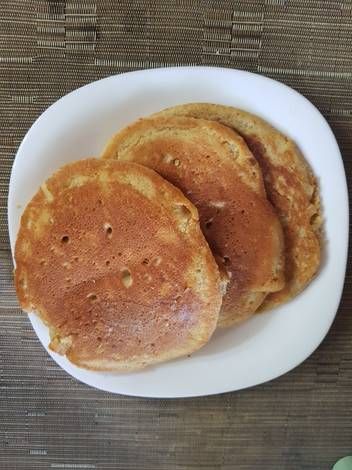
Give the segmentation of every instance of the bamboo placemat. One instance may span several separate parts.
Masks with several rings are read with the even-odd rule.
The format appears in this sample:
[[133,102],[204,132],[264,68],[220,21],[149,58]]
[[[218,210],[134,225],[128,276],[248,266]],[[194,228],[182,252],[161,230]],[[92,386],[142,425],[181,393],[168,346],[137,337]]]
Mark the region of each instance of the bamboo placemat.
[[309,98],[328,119],[339,142],[350,184],[352,177],[352,1],[280,0],[167,0],[82,0],[2,0],[0,11],[0,463],[0,468],[6,470],[62,469],[167,470],[193,469],[232,470],[329,469],[338,458],[352,453],[352,300],[350,263],[343,299],[338,316],[328,336],[316,352],[303,364],[285,376],[270,383],[245,391],[198,399],[162,400],[136,399],[95,391],[69,378],[47,355],[39,343],[25,315],[20,312],[12,285],[12,268],[7,231],[6,209],[9,176],[15,153],[25,133],[38,115],[57,99],[71,90],[97,79],[130,70],[173,65],[212,65],[249,70],[275,78],[295,88]]

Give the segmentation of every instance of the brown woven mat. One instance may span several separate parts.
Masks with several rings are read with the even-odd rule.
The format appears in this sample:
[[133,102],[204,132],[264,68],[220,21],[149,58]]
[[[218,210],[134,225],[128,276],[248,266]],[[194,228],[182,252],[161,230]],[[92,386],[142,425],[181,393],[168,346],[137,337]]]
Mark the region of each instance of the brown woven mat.
[[207,64],[251,70],[281,80],[307,96],[323,113],[331,124],[342,150],[349,181],[352,177],[352,1],[280,0],[159,0],[1,0],[0,11],[0,469],[9,470],[55,469],[174,470],[186,469],[233,470],[329,469],[338,458],[352,453],[352,316],[351,269],[348,273],[344,296],[338,316],[330,333],[318,350],[300,367],[274,382],[241,392],[196,399],[172,400],[152,400],[128,398],[95,391],[71,379],[47,356],[17,304],[12,285],[6,214],[8,182],[12,163],[20,141],[37,116],[59,97],[88,82],[113,74],[135,69],[186,64]]

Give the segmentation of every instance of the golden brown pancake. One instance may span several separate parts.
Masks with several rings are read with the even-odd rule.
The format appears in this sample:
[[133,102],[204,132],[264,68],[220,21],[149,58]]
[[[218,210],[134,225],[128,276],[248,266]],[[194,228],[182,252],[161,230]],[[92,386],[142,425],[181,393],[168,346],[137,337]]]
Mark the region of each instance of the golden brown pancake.
[[259,166],[242,138],[226,127],[214,122],[189,118],[168,117],[166,118],[142,119],[124,129],[113,137],[103,152],[103,158],[137,162],[153,169],[184,192],[199,210],[201,226],[213,252],[227,278],[228,283],[219,320],[219,326],[229,326],[242,320],[253,314],[268,293],[282,288],[283,284],[282,253],[283,247],[281,226],[266,196]]
[[262,170],[266,189],[268,197],[278,214],[284,230],[285,246],[285,273],[286,283],[283,289],[267,296],[261,308],[265,309],[277,306],[295,296],[307,286],[318,270],[320,262],[320,236],[322,221],[319,192],[317,181],[303,156],[293,141],[274,128],[262,119],[240,109],[212,104],[199,104],[195,103],[172,107],[154,115],[168,117],[179,116],[206,119],[218,122],[231,128],[241,134],[244,139],[258,161]]
[[27,206],[22,217],[15,250],[16,271],[15,279],[18,296],[23,310],[37,312],[51,330],[50,349],[67,356],[70,361],[82,367],[97,370],[133,370],[190,353],[198,349],[208,341],[216,326],[221,303],[220,282],[218,268],[200,229],[197,210],[180,191],[151,170],[140,165],[109,160],[87,159],[66,165],[47,180]]

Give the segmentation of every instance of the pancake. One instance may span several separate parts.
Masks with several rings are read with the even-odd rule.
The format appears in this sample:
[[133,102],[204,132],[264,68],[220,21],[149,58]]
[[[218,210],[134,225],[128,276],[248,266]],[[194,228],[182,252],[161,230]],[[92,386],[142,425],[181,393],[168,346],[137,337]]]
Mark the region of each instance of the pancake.
[[218,268],[200,229],[197,210],[178,190],[151,170],[137,164],[95,159],[87,159],[64,166],[45,182],[27,206],[22,217],[15,249],[15,280],[17,292],[22,308],[27,311],[36,311],[49,327],[51,334],[50,349],[64,355],[72,362],[87,369],[129,371],[191,353],[207,343],[216,326],[221,303],[220,281]]
[[299,293],[307,286],[319,269],[321,253],[320,243],[322,219],[318,183],[303,156],[293,141],[274,128],[262,119],[245,111],[231,107],[211,104],[199,104],[195,103],[173,107],[156,114],[156,116],[165,117],[181,116],[213,120],[229,127],[238,132],[243,137],[259,163],[263,173],[267,194],[280,219],[284,230],[285,246],[285,273],[286,283],[283,289],[267,296],[261,308],[266,309],[277,306],[289,300]]
[[101,155],[105,159],[115,158],[121,161],[132,161],[148,166],[179,188],[195,204],[199,211],[202,229],[223,273],[223,279],[227,284],[218,326],[229,326],[244,320],[254,313],[267,294],[283,288],[283,246],[281,226],[276,215],[267,199],[259,166],[242,138],[234,132],[226,127],[214,122],[189,118],[167,117],[169,118],[142,119],[124,129],[113,137]]

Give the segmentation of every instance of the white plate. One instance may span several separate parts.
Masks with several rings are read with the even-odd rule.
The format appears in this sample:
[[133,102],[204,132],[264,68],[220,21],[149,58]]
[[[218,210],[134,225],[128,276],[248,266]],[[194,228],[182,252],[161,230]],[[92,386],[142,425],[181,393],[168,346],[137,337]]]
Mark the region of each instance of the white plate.
[[87,371],[76,367],[63,357],[48,350],[48,330],[35,315],[29,315],[33,327],[41,342],[55,361],[70,374],[85,383],[103,390],[124,394],[149,397],[184,397],[205,395],[237,390],[265,382],[281,375],[298,365],[312,353],[323,339],[332,323],[339,304],[345,273],[348,239],[348,201],[345,175],[341,156],[334,137],[326,121],[314,106],[302,96],[287,86],[270,79],[242,71],[204,67],[183,67],[140,71],[111,77],[92,83],[65,96],[45,111],[29,130],[19,149],[13,166],[10,184],[8,212],[11,246],[13,250],[23,208],[35,193],[39,185],[55,170],[67,162],[89,156],[98,155],[108,138],[120,128],[137,118],[173,105],[190,102],[211,102],[239,107],[261,116],[295,140],[319,179],[325,219],[326,253],[320,273],[307,289],[293,301],[271,312],[256,316],[242,326],[215,334],[210,343],[190,358],[181,359],[136,373],[120,375]]

